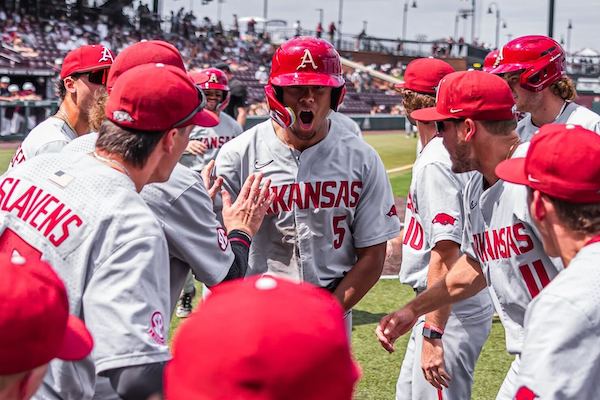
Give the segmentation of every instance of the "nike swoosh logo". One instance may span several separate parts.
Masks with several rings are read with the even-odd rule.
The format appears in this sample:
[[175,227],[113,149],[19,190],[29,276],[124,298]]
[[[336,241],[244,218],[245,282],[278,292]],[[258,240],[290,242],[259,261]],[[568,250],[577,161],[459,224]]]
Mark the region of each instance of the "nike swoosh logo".
[[533,175],[529,174],[528,175],[528,180],[531,182],[536,183],[540,183],[541,181],[531,176]]
[[470,209],[474,209],[477,205],[477,202],[473,201],[471,201],[470,204]]
[[260,163],[257,161],[255,161],[254,165],[255,169],[261,169],[267,166],[273,162],[275,160],[270,160],[270,161],[262,163]]
[[450,113],[455,113],[463,111],[463,109],[456,109],[450,108]]

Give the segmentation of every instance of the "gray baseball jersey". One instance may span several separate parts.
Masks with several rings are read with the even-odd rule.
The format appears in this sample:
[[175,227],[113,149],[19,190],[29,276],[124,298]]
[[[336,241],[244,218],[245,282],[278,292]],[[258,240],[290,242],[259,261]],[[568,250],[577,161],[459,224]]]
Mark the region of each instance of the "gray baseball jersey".
[[215,159],[219,151],[224,144],[242,133],[242,129],[235,119],[222,111],[219,115],[220,122],[217,126],[210,128],[195,126],[190,135],[190,140],[199,140],[207,146],[206,152],[200,156],[187,153],[183,154],[180,162],[184,165],[196,171],[200,172],[210,161]]
[[[600,115],[599,115],[585,107],[572,102],[568,102],[565,108],[557,117],[554,123],[579,125],[587,129],[600,133]],[[529,141],[539,128],[532,123],[531,114],[528,113],[524,118],[520,120],[516,129],[522,141]]]
[[521,362],[517,385],[521,390],[521,395],[528,390],[534,393],[541,399],[593,399],[598,397],[600,377],[600,349],[598,345],[600,338],[600,271],[599,267],[600,251],[600,240],[582,248],[564,271],[559,274],[529,305],[525,319],[525,339],[521,356]]
[[251,245],[248,274],[270,273],[325,286],[344,275],[357,262],[355,248],[363,248],[382,243],[398,235],[400,225],[394,204],[391,188],[382,162],[373,148],[332,120],[329,132],[322,141],[301,152],[287,146],[277,137],[271,120],[267,120],[224,145],[216,160],[216,174],[223,177],[225,187],[235,198],[249,174],[259,171],[272,180],[272,189],[275,199]]
[[[465,236],[463,240],[463,250],[472,258],[479,261],[489,286],[491,286],[490,294],[506,332],[506,344],[508,352],[514,354],[520,353],[523,339],[523,327],[525,311],[530,302],[556,275],[563,266],[559,263],[555,264],[545,253],[538,233],[529,214],[527,198],[527,187],[520,185],[516,185],[499,180],[492,186],[484,190],[484,180],[482,174],[475,174],[468,183],[465,189]],[[529,143],[524,143],[517,148],[512,157],[525,157]]]
[[170,358],[167,345],[169,305],[169,274],[165,267],[168,260],[166,241],[159,223],[136,191],[133,183],[129,178],[89,155],[64,153],[39,155],[9,171],[0,180],[0,221],[4,229],[0,239],[2,251],[19,253],[27,257],[42,256],[49,261],[64,281],[68,291],[70,312],[84,320],[95,341],[92,356],[78,362],[52,361],[42,387],[34,398],[45,399],[90,399],[94,393],[95,375],[107,370],[155,362],[163,362]]
[[[173,311],[190,269],[198,279],[210,287],[222,281],[227,274],[234,260],[234,255],[231,250],[225,230],[218,221],[213,210],[213,204],[199,174],[177,163],[168,181],[146,185],[140,194],[155,215],[162,227],[167,240],[170,262],[170,280],[171,312]],[[64,148],[64,152],[78,152],[89,153],[94,151],[98,133],[90,133],[74,140]]]
[[[425,146],[413,166],[413,171],[405,215],[405,228],[400,275],[400,280],[418,291],[424,290],[427,285],[427,274],[431,251],[436,244],[443,240],[450,240],[460,245],[462,240],[464,215],[463,204],[463,190],[466,182],[472,173],[456,174],[451,171],[451,163],[449,155],[442,142],[442,138],[436,136]],[[493,309],[488,291],[485,290],[470,298],[454,304],[443,337],[445,357],[445,365],[452,378],[449,388],[443,391],[443,398],[448,399],[470,399],[476,360],[490,332]],[[410,339],[412,345],[407,347],[397,385],[396,400],[424,399],[438,400],[438,391],[424,379],[421,367],[422,330],[424,318],[416,325]]]
[[341,112],[331,111],[328,116],[331,121],[335,121],[343,126],[345,130],[353,133],[359,137],[363,137],[362,132],[358,124],[351,118]]
[[50,117],[32,129],[16,151],[9,165],[9,169],[40,154],[60,152],[65,145],[78,136],[65,121],[56,117]]

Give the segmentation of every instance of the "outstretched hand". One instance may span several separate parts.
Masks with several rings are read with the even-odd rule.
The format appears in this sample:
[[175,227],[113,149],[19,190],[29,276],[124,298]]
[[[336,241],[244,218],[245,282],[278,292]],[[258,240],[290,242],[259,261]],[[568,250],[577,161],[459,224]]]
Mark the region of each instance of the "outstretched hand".
[[394,342],[402,335],[407,332],[413,327],[417,320],[417,316],[410,307],[406,306],[398,310],[383,317],[375,330],[376,335],[382,347],[386,350],[391,353],[395,351]]

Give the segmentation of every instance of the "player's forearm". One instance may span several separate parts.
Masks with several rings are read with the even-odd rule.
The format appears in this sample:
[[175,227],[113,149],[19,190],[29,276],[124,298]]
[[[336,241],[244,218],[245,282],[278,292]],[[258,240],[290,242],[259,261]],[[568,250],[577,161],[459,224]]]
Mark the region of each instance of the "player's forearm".
[[481,268],[477,262],[463,255],[445,276],[435,284],[429,288],[407,304],[417,316],[420,316],[433,311],[441,307],[452,304],[458,301],[471,297],[486,287],[486,282],[482,272]]
[[248,112],[246,107],[238,107],[237,112],[238,110],[238,114],[236,120],[243,129],[246,123],[247,117]]
[[[427,278],[427,287],[431,287],[441,280],[449,272],[450,268],[458,259],[460,255],[460,249],[457,243],[450,241],[442,241],[437,243],[431,252]],[[426,323],[443,330],[449,317],[451,310],[451,305],[445,305],[426,315]]]
[[228,238],[230,243],[231,249],[234,254],[234,260],[226,277],[222,280],[225,281],[242,278],[245,276],[248,268],[249,252],[251,241],[250,236],[243,232],[235,230],[228,233]]
[[334,294],[339,300],[345,310],[350,310],[377,282],[382,273],[385,257],[386,242],[363,249],[357,249],[358,261],[346,275],[342,280],[334,292]]

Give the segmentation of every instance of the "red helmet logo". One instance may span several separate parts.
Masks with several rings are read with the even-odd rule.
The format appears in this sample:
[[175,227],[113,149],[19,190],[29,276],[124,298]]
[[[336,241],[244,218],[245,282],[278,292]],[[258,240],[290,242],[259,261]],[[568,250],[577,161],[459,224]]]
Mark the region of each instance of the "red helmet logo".
[[300,70],[301,69],[306,68],[308,62],[311,65],[314,70],[318,70],[318,66],[315,63],[312,55],[309,49],[305,49],[301,61],[300,65],[296,68],[296,70]]
[[442,225],[454,225],[457,220],[456,218],[451,216],[451,215],[444,213],[439,213],[433,218],[432,223],[438,223]]
[[493,68],[489,72],[496,74],[503,74],[513,72],[522,72],[520,76],[520,86],[528,90],[536,92],[545,89],[562,77],[565,71],[565,55],[561,46],[555,41],[549,37],[538,35],[530,35],[517,38],[509,42],[501,49],[495,64]]

